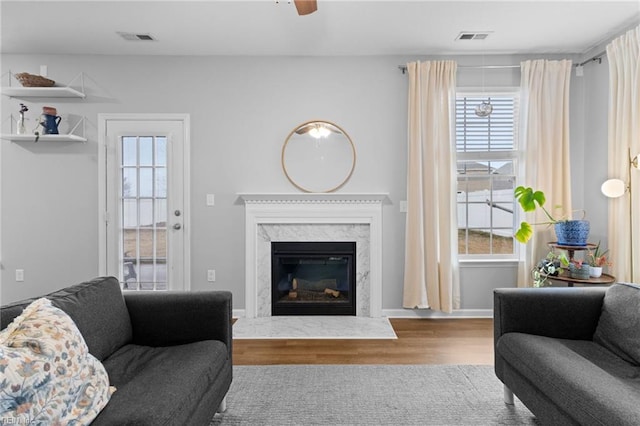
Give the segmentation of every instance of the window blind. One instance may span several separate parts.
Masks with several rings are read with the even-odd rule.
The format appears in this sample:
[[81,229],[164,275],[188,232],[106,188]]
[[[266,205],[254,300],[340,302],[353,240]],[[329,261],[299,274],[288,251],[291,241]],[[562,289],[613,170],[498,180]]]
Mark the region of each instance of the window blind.
[[[456,144],[457,152],[490,152],[511,151],[517,149],[515,138],[517,134],[516,119],[518,111],[517,98],[512,96],[459,96],[456,100]],[[484,102],[490,102],[493,107],[492,113],[487,117],[478,117],[475,113],[475,107]]]

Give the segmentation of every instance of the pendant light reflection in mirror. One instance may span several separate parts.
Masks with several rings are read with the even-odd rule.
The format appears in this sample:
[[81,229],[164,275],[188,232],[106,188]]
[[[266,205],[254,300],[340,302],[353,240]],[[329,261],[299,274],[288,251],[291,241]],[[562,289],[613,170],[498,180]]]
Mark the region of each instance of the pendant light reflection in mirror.
[[348,134],[339,126],[331,122],[318,120],[303,123],[292,130],[287,137],[283,146],[281,159],[283,171],[288,180],[297,188],[305,192],[316,193],[325,193],[335,191],[344,185],[351,176],[355,167],[356,154],[354,145]]

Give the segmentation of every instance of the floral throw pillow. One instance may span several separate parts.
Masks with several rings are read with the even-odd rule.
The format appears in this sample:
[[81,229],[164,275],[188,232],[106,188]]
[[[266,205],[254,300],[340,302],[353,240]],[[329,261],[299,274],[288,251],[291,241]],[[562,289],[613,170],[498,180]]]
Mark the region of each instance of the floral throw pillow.
[[96,417],[109,400],[114,388],[109,387],[108,375],[102,364],[88,352],[87,345],[72,319],[65,313],[52,305],[50,300],[42,298],[33,302],[5,329],[0,332],[0,424],[65,425],[87,425]]

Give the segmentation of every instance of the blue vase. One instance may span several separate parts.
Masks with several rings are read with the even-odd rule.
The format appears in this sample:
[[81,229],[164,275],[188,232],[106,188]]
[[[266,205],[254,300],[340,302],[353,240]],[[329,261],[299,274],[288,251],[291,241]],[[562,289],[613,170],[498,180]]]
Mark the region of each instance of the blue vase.
[[560,245],[571,246],[586,246],[588,239],[590,229],[590,225],[589,221],[583,220],[569,220],[555,223],[555,231],[557,239],[557,243]]

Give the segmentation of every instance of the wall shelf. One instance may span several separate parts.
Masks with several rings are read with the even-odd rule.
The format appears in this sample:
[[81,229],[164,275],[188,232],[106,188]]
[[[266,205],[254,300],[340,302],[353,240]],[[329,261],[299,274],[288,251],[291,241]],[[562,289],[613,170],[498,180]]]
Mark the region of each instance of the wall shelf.
[[[3,134],[0,135],[0,139],[15,142],[63,142],[86,142],[89,140],[84,135],[86,134],[85,123],[85,117],[83,116],[71,129],[67,134],[41,134],[36,141],[36,136],[34,133],[22,134],[13,133]],[[13,124],[15,123],[14,117],[10,116],[11,123],[10,128],[11,128],[10,132],[15,132]],[[81,125],[81,132],[82,136],[77,135],[76,132]]]
[[36,97],[46,97],[69,98],[85,98],[86,95],[82,92],[67,86],[61,87],[57,87],[3,87],[0,89],[2,94],[11,97],[19,98]]
[[[38,139],[37,143],[44,142],[87,142],[86,138],[77,135],[71,134],[48,134],[46,135],[41,135]],[[13,142],[36,142],[36,135],[32,134],[19,135],[15,134],[1,134],[0,139],[7,140]]]
[[[30,87],[12,86],[12,80],[16,80],[13,73],[8,72],[8,86],[0,87],[0,91],[3,95],[15,98],[85,98],[86,96],[84,92],[84,73],[79,74],[65,86],[39,87]],[[71,84],[79,78],[80,90],[75,89],[71,87]]]

